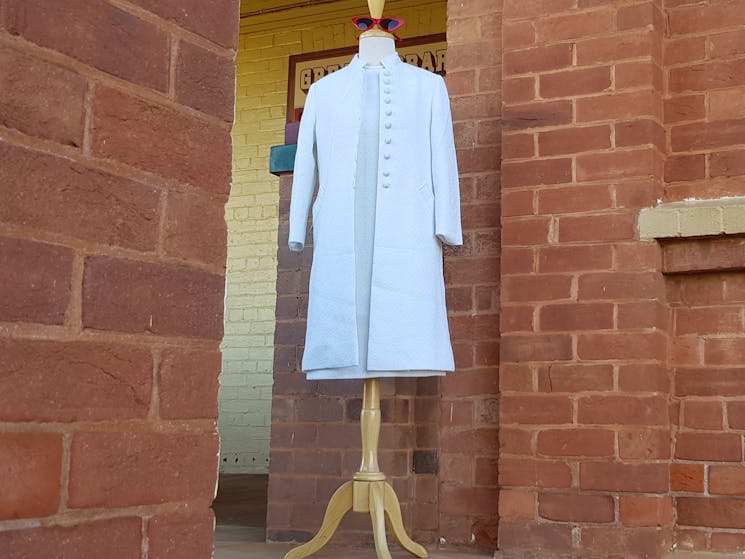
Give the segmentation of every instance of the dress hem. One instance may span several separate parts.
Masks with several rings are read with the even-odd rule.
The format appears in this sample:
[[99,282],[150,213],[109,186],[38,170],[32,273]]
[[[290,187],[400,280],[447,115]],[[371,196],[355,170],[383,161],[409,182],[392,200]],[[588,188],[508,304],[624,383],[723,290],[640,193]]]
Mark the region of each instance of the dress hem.
[[369,371],[363,375],[358,374],[352,375],[341,374],[337,371],[323,370],[315,371],[311,371],[305,372],[307,380],[336,380],[359,379],[386,378],[406,378],[421,377],[444,376],[448,373],[446,371],[426,370],[411,370],[389,371]]

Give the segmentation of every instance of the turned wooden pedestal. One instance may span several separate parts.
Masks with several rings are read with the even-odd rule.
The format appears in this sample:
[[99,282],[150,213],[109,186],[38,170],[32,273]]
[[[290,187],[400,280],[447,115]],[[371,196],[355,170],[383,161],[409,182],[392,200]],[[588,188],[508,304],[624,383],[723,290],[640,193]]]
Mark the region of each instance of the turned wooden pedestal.
[[345,483],[333,494],[327,508],[321,527],[316,535],[308,542],[291,550],[285,555],[285,559],[302,559],[320,550],[332,537],[343,517],[350,510],[356,512],[369,513],[371,517],[376,551],[378,559],[391,559],[386,538],[386,519],[399,545],[413,555],[422,558],[427,557],[427,551],[408,536],[403,525],[399,501],[391,485],[385,481],[385,476],[378,468],[378,443],[381,423],[380,400],[380,379],[366,379],[364,387],[363,406],[360,419],[362,436],[362,461],[359,471],[354,475],[353,480]]

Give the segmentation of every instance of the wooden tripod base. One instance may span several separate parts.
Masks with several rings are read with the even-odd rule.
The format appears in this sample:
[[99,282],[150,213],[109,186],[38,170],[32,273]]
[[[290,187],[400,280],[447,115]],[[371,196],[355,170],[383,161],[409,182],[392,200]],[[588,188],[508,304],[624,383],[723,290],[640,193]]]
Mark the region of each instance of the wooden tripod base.
[[345,514],[351,510],[355,512],[369,512],[371,517],[376,551],[378,559],[392,559],[386,540],[386,520],[400,546],[411,554],[421,558],[427,557],[427,551],[408,536],[403,525],[399,500],[391,485],[385,481],[385,477],[378,468],[377,450],[380,427],[380,397],[379,378],[365,380],[363,404],[361,415],[362,449],[363,453],[362,463],[353,480],[345,483],[334,493],[327,507],[321,527],[316,535],[308,542],[291,550],[285,555],[284,559],[302,559],[318,551],[330,540]]
[[392,559],[386,539],[385,520],[387,516],[388,524],[400,546],[414,556],[422,558],[427,557],[427,551],[408,536],[403,525],[399,501],[391,485],[384,481],[347,481],[333,495],[328,505],[321,527],[315,537],[308,542],[291,550],[285,555],[285,559],[302,559],[320,550],[332,537],[343,517],[350,510],[357,512],[369,512],[371,516],[376,551],[378,559]]

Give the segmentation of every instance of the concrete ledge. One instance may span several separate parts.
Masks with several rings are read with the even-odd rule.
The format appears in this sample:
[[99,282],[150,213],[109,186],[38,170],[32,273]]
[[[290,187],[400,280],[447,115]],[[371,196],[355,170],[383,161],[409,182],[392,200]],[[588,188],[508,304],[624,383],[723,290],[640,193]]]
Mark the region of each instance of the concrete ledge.
[[645,240],[708,236],[745,233],[745,196],[740,197],[729,197],[711,200],[695,200],[661,204],[655,207],[642,209],[639,215],[638,223],[640,239]]

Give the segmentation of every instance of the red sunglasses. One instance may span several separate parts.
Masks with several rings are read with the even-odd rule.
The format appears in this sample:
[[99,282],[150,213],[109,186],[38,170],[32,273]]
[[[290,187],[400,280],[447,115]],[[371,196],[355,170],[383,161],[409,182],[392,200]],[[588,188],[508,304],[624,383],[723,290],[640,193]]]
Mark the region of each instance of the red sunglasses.
[[403,19],[397,18],[374,18],[367,16],[355,16],[351,20],[359,30],[365,31],[370,29],[377,25],[381,29],[394,35],[397,41],[401,39],[392,31],[400,28],[405,23]]

